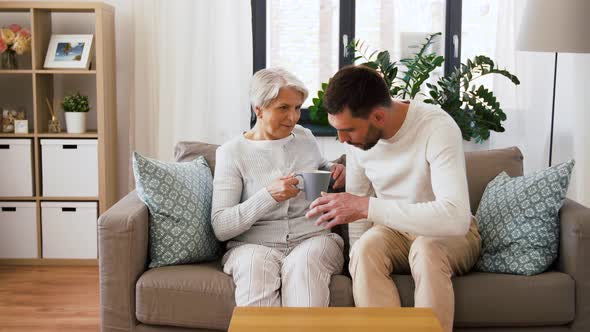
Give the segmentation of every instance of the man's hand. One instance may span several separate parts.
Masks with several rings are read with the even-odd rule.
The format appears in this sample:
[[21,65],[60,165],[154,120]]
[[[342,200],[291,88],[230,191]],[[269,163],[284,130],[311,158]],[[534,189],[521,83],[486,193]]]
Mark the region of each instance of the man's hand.
[[316,222],[318,226],[322,225],[327,229],[331,228],[337,225],[350,223],[360,219],[366,219],[368,215],[369,197],[363,197],[354,195],[347,193],[342,193],[330,194],[322,193],[322,197],[314,200],[310,206],[310,211],[307,212],[306,217],[310,218],[319,214],[324,213]]
[[331,169],[332,177],[335,181],[333,185],[333,189],[339,189],[344,187],[345,183],[345,176],[346,170],[344,165],[340,164],[334,164]]

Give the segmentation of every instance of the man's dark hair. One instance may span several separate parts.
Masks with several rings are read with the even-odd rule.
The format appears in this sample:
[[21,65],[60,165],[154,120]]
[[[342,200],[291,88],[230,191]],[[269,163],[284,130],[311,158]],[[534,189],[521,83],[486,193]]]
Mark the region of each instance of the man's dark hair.
[[330,81],[327,87],[323,100],[323,105],[329,114],[337,114],[344,111],[345,106],[349,108],[353,117],[368,118],[373,108],[378,106],[389,107],[392,103],[388,87],[380,73],[373,69],[363,65],[353,66],[352,65],[341,68]]

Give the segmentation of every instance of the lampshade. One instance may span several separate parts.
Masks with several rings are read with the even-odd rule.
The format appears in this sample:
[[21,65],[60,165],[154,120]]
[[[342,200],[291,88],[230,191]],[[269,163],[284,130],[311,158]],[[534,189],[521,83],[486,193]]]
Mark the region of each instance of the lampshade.
[[528,0],[526,4],[525,10],[520,28],[517,49],[524,51],[551,52],[582,53],[590,53],[590,0]]

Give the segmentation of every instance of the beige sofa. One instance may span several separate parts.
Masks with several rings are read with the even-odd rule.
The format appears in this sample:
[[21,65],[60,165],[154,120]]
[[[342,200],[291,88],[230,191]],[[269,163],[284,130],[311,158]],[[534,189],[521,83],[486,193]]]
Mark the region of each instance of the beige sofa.
[[[101,331],[194,331],[227,330],[234,305],[234,286],[231,278],[223,273],[219,262],[147,269],[148,257],[148,210],[133,191],[99,218],[99,251],[101,318]],[[560,257],[551,270],[533,277],[473,272],[453,279],[456,300],[455,323],[457,331],[590,331],[590,209],[568,199],[560,212],[561,222]],[[516,147],[510,149],[466,153],[467,171],[472,211],[475,212],[487,183],[503,170],[512,176],[522,175],[523,156]],[[199,154],[204,155],[213,169],[216,145],[184,142],[175,147],[176,160],[189,161]],[[333,276],[331,287],[331,306],[354,306],[350,278],[343,275]],[[404,306],[412,306],[414,285],[409,275],[393,275]],[[347,234],[343,231],[342,236],[347,240]]]

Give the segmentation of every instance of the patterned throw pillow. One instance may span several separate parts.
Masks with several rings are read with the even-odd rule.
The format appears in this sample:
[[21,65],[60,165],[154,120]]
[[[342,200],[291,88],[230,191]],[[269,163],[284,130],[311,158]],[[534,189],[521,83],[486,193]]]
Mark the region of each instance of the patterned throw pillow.
[[482,240],[482,254],[475,268],[480,271],[489,272],[517,274],[529,276],[544,272],[557,257],[559,244],[559,224],[558,213],[565,199],[574,162],[572,160],[526,176],[511,178],[504,171],[487,185],[476,215],[477,221]]
[[220,246],[213,232],[211,221],[211,206],[213,183],[211,172],[204,158],[200,156],[192,162],[178,163],[164,162],[144,157],[134,152],[133,161],[133,167],[138,195],[147,206],[149,210],[149,236],[150,268],[170,265],[192,263],[215,260],[220,252]]

